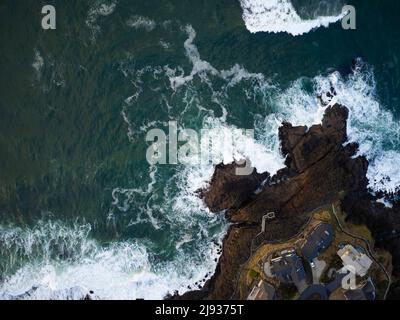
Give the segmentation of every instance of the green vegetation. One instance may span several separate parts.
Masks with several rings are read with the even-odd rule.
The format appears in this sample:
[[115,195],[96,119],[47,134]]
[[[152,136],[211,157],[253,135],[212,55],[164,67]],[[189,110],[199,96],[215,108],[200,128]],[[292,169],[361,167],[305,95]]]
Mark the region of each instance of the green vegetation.
[[259,275],[259,273],[253,269],[250,269],[248,275],[251,279],[256,279]]
[[298,292],[297,287],[293,284],[281,284],[279,290],[280,295],[283,300],[293,300],[296,296]]
[[[349,235],[342,231],[335,217],[334,212],[330,209],[323,209],[314,213],[311,221],[298,236],[285,242],[277,243],[266,243],[258,248],[247,264],[246,272],[242,274],[242,282],[243,288],[242,292],[246,292],[253,287],[257,279],[265,277],[264,271],[260,267],[260,261],[265,261],[266,257],[275,257],[282,251],[290,248],[294,248],[299,251],[306,238],[315,227],[322,222],[331,224],[334,228],[334,235],[333,240],[330,246],[320,253],[318,259],[326,262],[326,266],[320,278],[320,282],[325,285],[334,279],[334,273],[329,277],[331,269],[338,271],[344,266],[341,258],[337,255],[337,251],[342,245],[349,244],[362,251],[367,252],[364,242]],[[338,218],[345,230],[352,234],[366,239],[369,243],[373,244],[373,238],[368,228],[364,225],[356,225],[345,221],[345,217],[340,208],[340,204],[336,204],[335,208],[338,213]],[[281,284],[274,284],[277,288],[277,294],[281,299],[288,300],[296,299],[299,293],[294,284]],[[381,269],[376,267],[368,272],[376,286],[378,296],[383,295],[387,281]],[[301,254],[301,252],[297,252],[302,261],[305,270],[307,282],[310,284],[313,280],[313,275],[311,266]],[[377,253],[377,259],[388,268],[391,264],[391,255],[384,251]],[[357,278],[357,283],[362,283],[367,277]]]

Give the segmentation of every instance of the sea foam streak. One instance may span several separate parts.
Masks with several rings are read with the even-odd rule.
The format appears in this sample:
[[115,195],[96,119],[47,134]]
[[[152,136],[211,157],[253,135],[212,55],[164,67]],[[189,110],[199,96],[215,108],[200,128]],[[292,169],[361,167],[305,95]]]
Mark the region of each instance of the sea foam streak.
[[[186,26],[184,30],[189,35],[184,44],[185,52],[193,67],[189,74],[185,74],[182,68],[166,66],[155,68],[152,72],[157,71],[157,77],[164,71],[169,79],[172,88],[175,92],[182,88],[186,100],[191,95],[190,103],[196,106],[201,113],[207,112],[207,108],[200,104],[192,83],[196,78],[211,88],[212,93],[209,99],[221,107],[222,111],[222,116],[216,120],[212,111],[204,117],[204,126],[208,128],[213,126],[219,130],[232,130],[237,129],[227,123],[227,116],[230,112],[227,101],[230,94],[230,88],[243,86],[244,93],[249,100],[258,96],[263,98],[265,107],[269,114],[265,117],[260,114],[255,114],[255,127],[257,135],[255,146],[263,146],[264,148],[255,147],[252,152],[236,150],[236,155],[253,157],[252,162],[259,171],[268,171],[273,174],[284,165],[279,148],[278,129],[283,121],[288,121],[295,125],[311,125],[320,123],[324,113],[325,108],[318,103],[317,95],[323,95],[334,87],[337,94],[336,101],[348,107],[350,112],[349,116],[348,131],[349,140],[359,143],[360,147],[359,154],[365,155],[370,163],[368,174],[371,189],[375,191],[382,190],[388,192],[395,192],[400,185],[400,176],[396,171],[396,164],[400,159],[400,155],[396,150],[400,150],[399,139],[399,126],[390,113],[381,106],[375,94],[375,82],[372,68],[365,65],[362,68],[360,62],[351,75],[344,77],[336,72],[327,76],[318,76],[313,79],[299,79],[293,82],[289,89],[281,91],[278,85],[273,85],[261,74],[247,72],[242,66],[234,65],[230,70],[218,70],[207,61],[203,60],[194,42],[196,34],[191,26]],[[222,150],[221,162],[227,163],[235,158]],[[214,78],[219,78],[225,81],[222,87],[215,88]],[[311,92],[305,89],[304,82],[310,82],[314,88]],[[246,83],[252,83],[252,88],[244,88]],[[188,104],[183,113],[190,107]]]
[[[189,256],[181,256],[175,261],[168,263],[151,266],[148,252],[145,245],[135,241],[118,243],[107,246],[101,246],[94,240],[90,238],[90,225],[85,224],[69,226],[58,222],[40,221],[35,227],[22,229],[10,226],[0,226],[0,252],[6,253],[10,260],[22,259],[29,261],[14,274],[5,278],[0,285],[0,299],[9,299],[21,297],[25,292],[30,291],[30,295],[26,295],[24,299],[82,299],[91,290],[95,291],[93,297],[101,299],[134,299],[138,298],[155,299],[162,299],[166,293],[176,290],[187,290],[187,283],[199,282],[212,267],[206,262],[200,265]],[[215,249],[212,245],[203,250],[210,256],[215,256]]]
[[113,0],[96,0],[91,6],[89,10],[88,15],[86,22],[86,24],[92,31],[92,41],[94,41],[101,30],[100,26],[98,25],[98,21],[99,17],[105,17],[111,15],[115,10],[118,2]]
[[327,27],[331,24],[340,21],[344,15],[342,14],[335,16],[322,16],[315,19],[307,20],[303,20],[298,14],[290,1],[291,0],[240,0],[243,11],[243,19],[248,30],[253,33],[260,32],[267,32],[271,33],[286,32],[295,36],[301,35],[309,32],[314,29],[321,27]]
[[[288,90],[270,97],[275,107],[275,112],[265,118],[265,123],[269,129],[276,127],[276,121],[286,120],[296,125],[310,125],[320,123],[325,109],[319,105],[316,97],[330,91],[332,87],[336,93],[335,101],[349,108],[348,133],[349,142],[356,142],[360,145],[358,155],[365,155],[369,161],[369,167],[367,175],[369,182],[369,187],[374,191],[384,191],[389,193],[398,191],[400,186],[400,174],[397,169],[400,158],[400,126],[391,113],[382,107],[376,95],[376,84],[372,68],[360,61],[359,61],[351,74],[345,77],[336,72],[326,76],[318,76],[312,79],[300,79],[294,82]],[[314,89],[310,92],[304,89],[302,84],[306,81],[311,82]]]
[[[278,129],[282,121],[288,121],[295,125],[311,125],[321,123],[325,108],[318,103],[317,95],[322,95],[334,88],[337,95],[334,101],[346,106],[349,110],[348,137],[350,142],[357,142],[360,147],[358,154],[366,156],[370,163],[368,172],[369,186],[373,191],[395,192],[399,190],[400,184],[400,175],[397,171],[397,164],[400,160],[400,126],[393,118],[391,113],[384,110],[376,96],[376,85],[372,68],[362,62],[358,61],[352,73],[346,77],[342,77],[337,71],[327,76],[318,76],[313,79],[301,79],[294,81],[291,87],[283,92],[277,86],[273,86],[260,74],[252,74],[236,64],[231,70],[217,70],[208,62],[201,59],[197,48],[194,44],[195,33],[191,27],[187,27],[188,39],[185,43],[186,53],[193,65],[192,71],[188,76],[183,75],[170,77],[171,85],[174,89],[187,82],[192,81],[194,76],[198,75],[202,80],[212,86],[210,77],[220,77],[228,82],[222,92],[214,93],[214,98],[228,94],[227,89],[231,86],[237,85],[240,81],[249,79],[256,80],[256,84],[253,89],[255,95],[262,95],[266,97],[264,103],[274,111],[260,123],[256,118],[256,130],[261,134],[254,146],[264,145],[264,151],[269,156],[261,156],[259,161],[252,159],[253,164],[260,172],[266,170],[273,174],[284,165],[279,150]],[[228,126],[225,122],[228,111],[221,101],[217,101],[224,109],[224,116],[213,124],[221,130],[225,130]],[[315,89],[311,92],[305,91],[303,81],[311,81]],[[252,152],[241,152],[242,156],[253,156],[262,153],[253,151],[258,149],[254,147]],[[220,161],[226,163],[232,160],[232,156]]]
[[40,80],[44,64],[44,60],[40,53],[38,49],[35,49],[34,54],[34,59],[32,65],[36,73],[37,79]]
[[[218,154],[213,153],[213,164],[220,163],[228,164],[236,160],[241,160],[247,158],[251,161],[252,165],[257,168],[260,172],[267,171],[274,175],[280,169],[284,167],[284,160],[279,151],[279,144],[275,143],[269,145],[269,141],[265,144],[250,138],[237,128],[227,123],[227,107],[225,101],[229,93],[229,89],[238,85],[242,82],[248,81],[254,84],[254,90],[266,90],[270,85],[261,73],[250,73],[240,65],[236,64],[227,70],[218,70],[208,62],[201,59],[198,49],[194,43],[196,33],[192,27],[189,25],[184,29],[188,35],[188,39],[184,43],[185,53],[192,65],[192,71],[187,75],[180,69],[180,75],[176,75],[177,71],[166,66],[164,69],[170,81],[171,87],[174,91],[185,85],[189,86],[196,76],[210,87],[212,91],[211,100],[222,108],[222,116],[216,119],[213,115],[204,117],[203,124],[204,128],[209,129],[213,143],[219,143]],[[223,79],[224,83],[219,90],[213,87],[212,81],[214,77]],[[219,137],[231,137],[235,144],[231,145],[225,141],[220,141]],[[211,178],[210,174],[207,178],[207,181]]]
[[[177,252],[171,261],[154,262],[153,243],[131,240],[104,246],[91,238],[91,226],[84,224],[66,225],[55,222],[40,222],[33,228],[18,228],[11,226],[0,226],[0,253],[6,252],[5,256],[10,257],[4,268],[8,271],[15,261],[22,261],[15,272],[8,272],[0,285],[0,298],[11,298],[35,286],[39,287],[30,298],[77,298],[89,290],[93,290],[98,297],[111,299],[162,298],[166,293],[175,290],[184,292],[215,270],[218,247],[214,241],[220,243],[227,226],[218,215],[210,213],[196,194],[197,189],[206,187],[214,168],[212,164],[194,165],[186,164],[176,165],[167,182],[159,178],[163,170],[172,170],[167,166],[149,167],[147,182],[144,177],[141,186],[126,186],[115,189],[112,194],[114,213],[108,219],[119,219],[139,200],[143,210],[131,224],[148,223],[154,227],[154,233],[168,227],[171,245]],[[200,53],[195,44],[195,31],[189,26],[184,29],[187,36],[183,50],[192,68],[186,75],[182,66],[147,66],[137,70],[122,70],[136,91],[126,101],[122,115],[128,126],[128,135],[131,141],[141,136],[153,126],[162,124],[164,120],[154,122],[154,118],[149,118],[147,123],[138,123],[135,117],[136,108],[147,107],[144,102],[152,88],[163,86],[170,95],[159,96],[160,113],[166,112],[169,119],[175,119],[182,127],[197,114],[204,127],[226,132],[236,132],[237,127],[229,123],[232,119],[254,114],[255,140],[237,132],[236,140],[244,142],[242,147],[238,146],[234,151],[221,148],[220,161],[226,163],[247,155],[258,170],[274,173],[283,166],[283,159],[280,153],[278,129],[284,119],[296,125],[310,125],[320,123],[324,112],[316,97],[335,87],[337,101],[348,107],[350,111],[348,129],[350,141],[360,142],[360,154],[365,154],[370,162],[368,174],[371,189],[396,190],[400,184],[400,176],[396,169],[400,159],[398,151],[400,126],[380,104],[375,95],[375,83],[371,67],[357,67],[351,75],[344,77],[337,73],[326,76],[318,76],[312,79],[297,79],[287,90],[281,90],[278,85],[272,85],[263,75],[248,72],[242,66],[234,65],[229,70],[219,70],[201,58]],[[243,96],[247,99],[247,110],[234,110],[229,102]],[[261,101],[263,112],[253,112],[253,101]],[[221,115],[217,117],[211,104],[221,107]],[[305,90],[311,82],[313,90]]]
[[394,119],[392,114],[384,109],[376,95],[376,84],[372,68],[366,65],[361,61],[359,61],[353,73],[344,79],[338,72],[334,73],[328,78],[317,77],[316,80],[319,91],[326,91],[328,86],[332,84],[336,90],[338,102],[349,108],[349,117],[348,132],[349,140],[360,144],[359,154],[365,155],[369,161],[369,167],[367,175],[369,182],[369,186],[373,191],[377,191],[381,190],[389,193],[398,191],[400,187],[400,174],[397,169],[400,162],[400,123]]
[[153,30],[156,26],[156,22],[155,21],[143,16],[133,15],[135,16],[130,17],[126,23],[129,27],[136,29],[144,29],[149,32]]

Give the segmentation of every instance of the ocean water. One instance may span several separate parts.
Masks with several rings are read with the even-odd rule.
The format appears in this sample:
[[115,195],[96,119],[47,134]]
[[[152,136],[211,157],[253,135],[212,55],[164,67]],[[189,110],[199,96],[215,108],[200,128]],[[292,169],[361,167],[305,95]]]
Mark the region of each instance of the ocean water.
[[[359,154],[365,155],[371,163],[368,173],[371,191],[399,191],[400,133],[400,86],[398,1],[349,1],[357,9],[357,30],[343,30],[340,23],[343,0],[291,0],[155,1],[101,0],[74,1],[2,0],[0,4],[0,197],[0,299],[9,299],[35,288],[29,299],[78,299],[91,290],[98,299],[160,299],[176,290],[182,293],[191,288],[201,287],[214,271],[222,240],[228,226],[222,215],[210,213],[195,193],[198,189],[206,186],[213,172],[213,164],[150,165],[146,160],[146,133],[153,128],[168,130],[168,121],[177,121],[179,129],[213,129],[216,135],[232,134],[237,143],[233,151],[222,143],[215,157],[219,161],[227,163],[247,156],[259,171],[275,172],[283,167],[284,160],[279,151],[278,128],[283,119],[297,125],[320,123],[324,111],[315,97],[334,87],[337,94],[336,100],[350,108],[349,140],[360,143]],[[41,30],[41,7],[52,3],[57,11],[57,30]],[[254,140],[236,129],[255,129]]]

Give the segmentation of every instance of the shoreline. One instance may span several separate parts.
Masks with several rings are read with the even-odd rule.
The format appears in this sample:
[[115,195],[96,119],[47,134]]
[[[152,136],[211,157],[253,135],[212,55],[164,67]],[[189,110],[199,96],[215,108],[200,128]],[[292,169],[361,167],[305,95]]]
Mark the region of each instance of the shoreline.
[[310,212],[321,206],[339,201],[348,216],[349,222],[359,225],[366,225],[372,233],[376,247],[389,251],[393,258],[393,272],[394,280],[389,293],[389,298],[397,296],[400,286],[397,278],[400,274],[400,256],[396,248],[400,248],[400,240],[392,235],[385,235],[384,230],[394,230],[396,226],[400,226],[400,203],[393,203],[392,208],[388,208],[369,192],[367,174],[368,162],[364,156],[355,156],[359,146],[354,143],[347,143],[347,129],[348,111],[346,107],[335,104],[327,105],[322,122],[309,128],[302,126],[295,127],[288,123],[283,123],[279,130],[282,154],[286,157],[285,168],[279,171],[272,179],[268,173],[257,173],[255,170],[251,176],[234,176],[235,164],[216,166],[209,188],[201,191],[200,195],[211,211],[217,213],[225,210],[225,216],[231,224],[223,241],[223,249],[214,274],[200,290],[189,291],[180,296],[176,295],[166,298],[173,299],[238,299],[236,284],[240,269],[252,255],[252,248],[261,228],[262,216],[267,212],[277,212],[277,218],[267,225],[262,241],[285,241],[297,234],[306,224]]

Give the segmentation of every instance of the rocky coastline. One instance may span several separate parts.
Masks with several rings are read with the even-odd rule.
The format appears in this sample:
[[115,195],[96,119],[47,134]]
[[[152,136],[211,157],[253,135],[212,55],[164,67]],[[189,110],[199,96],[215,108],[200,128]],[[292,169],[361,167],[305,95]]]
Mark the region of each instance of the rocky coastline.
[[308,128],[304,126],[294,126],[289,123],[283,123],[279,130],[282,154],[286,157],[285,167],[272,177],[267,173],[259,173],[255,171],[249,176],[235,176],[236,164],[218,165],[207,189],[198,192],[212,212],[218,213],[223,212],[231,224],[223,242],[223,248],[214,275],[207,281],[202,289],[168,297],[170,299],[238,299],[237,286],[237,278],[241,267],[250,257],[256,236],[260,234],[262,217],[269,212],[276,212],[276,217],[265,225],[265,231],[261,237],[257,237],[257,241],[283,241],[295,235],[307,223],[309,212],[319,207],[335,202],[340,201],[342,208],[347,214],[349,222],[367,225],[375,240],[375,246],[389,251],[392,255],[393,273],[393,280],[388,299],[400,299],[400,283],[397,279],[400,275],[400,202],[394,202],[391,208],[377,202],[378,196],[370,193],[366,176],[368,165],[367,159],[362,156],[355,156],[359,146],[354,143],[347,143],[347,127],[348,111],[346,107],[338,104],[329,104],[326,108],[322,123]]

